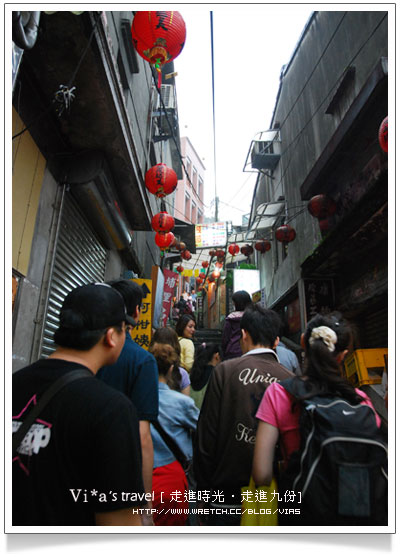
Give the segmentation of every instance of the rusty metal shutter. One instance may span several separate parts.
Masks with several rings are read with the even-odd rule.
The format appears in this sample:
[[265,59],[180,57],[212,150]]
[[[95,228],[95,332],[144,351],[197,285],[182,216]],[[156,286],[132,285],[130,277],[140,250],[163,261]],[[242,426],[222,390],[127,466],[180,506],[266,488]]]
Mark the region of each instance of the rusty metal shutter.
[[92,282],[104,281],[107,252],[98,239],[80,210],[76,202],[69,193],[65,193],[62,205],[59,229],[55,250],[53,264],[50,278],[48,296],[45,313],[45,318],[41,336],[40,351],[40,357],[48,357],[56,348],[53,338],[54,333],[59,323],[59,312],[65,296],[75,287]]

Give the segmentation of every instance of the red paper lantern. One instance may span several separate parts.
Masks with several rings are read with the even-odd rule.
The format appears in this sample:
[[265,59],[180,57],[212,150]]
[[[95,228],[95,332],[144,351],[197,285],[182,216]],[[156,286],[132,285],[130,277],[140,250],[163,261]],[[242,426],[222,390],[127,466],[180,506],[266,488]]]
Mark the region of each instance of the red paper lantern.
[[216,255],[216,250],[210,250],[209,253],[210,257],[215,257]]
[[209,265],[209,262],[207,261],[203,261],[202,263],[202,267],[205,269],[207,269]]
[[175,246],[178,251],[182,251],[181,252],[186,250],[186,244],[183,242],[177,242]]
[[155,242],[156,244],[162,251],[170,246],[173,241],[174,237],[173,233],[171,232],[157,232],[155,236]]
[[224,268],[223,267],[223,263],[221,262],[216,262],[215,264],[215,268],[218,269]]
[[255,245],[255,249],[261,253],[263,254],[270,250],[271,248],[271,244],[269,241],[265,240],[260,240],[262,241],[258,241]]
[[148,170],[145,175],[145,184],[148,190],[159,198],[162,198],[172,193],[177,186],[178,181],[177,176],[174,170],[163,163],[159,163]]
[[233,256],[231,257],[233,257],[239,253],[240,249],[238,245],[236,244],[231,244],[228,248],[229,253]]
[[225,255],[225,251],[221,249],[217,249],[219,250],[216,250],[216,254],[215,254],[217,258],[223,258]]
[[329,216],[333,215],[336,210],[336,205],[335,201],[328,196],[323,194],[312,197],[308,203],[307,207],[310,214],[315,217],[319,219],[325,219]]
[[189,250],[184,250],[181,254],[182,259],[189,260],[191,259],[191,254]]
[[200,279],[203,280],[204,280],[206,276],[205,273],[200,273],[199,276]]
[[173,11],[137,11],[132,22],[131,31],[134,47],[141,56],[152,65],[154,65],[158,73],[158,87],[161,87],[161,67],[166,63],[171,61],[177,57],[184,47],[186,36],[186,27],[183,19],[179,12]]
[[328,219],[320,219],[319,222],[319,227],[321,232],[325,232],[329,230],[330,226],[330,220]]
[[182,265],[178,265],[176,269],[178,273],[180,273],[184,271],[184,267]]
[[388,117],[386,117],[382,122],[379,129],[379,143],[383,151],[387,153],[388,151]]
[[252,246],[248,244],[247,244],[240,249],[241,253],[247,257],[249,257],[254,251]]
[[279,227],[278,227],[275,232],[275,236],[278,241],[280,242],[287,243],[291,242],[295,239],[296,235],[296,233],[295,229],[288,225],[284,225]]
[[163,211],[153,216],[151,223],[152,228],[157,232],[168,232],[173,229],[175,225],[175,221],[173,217],[166,212]]
[[196,278],[196,282],[199,286],[203,281],[203,280],[200,276]]

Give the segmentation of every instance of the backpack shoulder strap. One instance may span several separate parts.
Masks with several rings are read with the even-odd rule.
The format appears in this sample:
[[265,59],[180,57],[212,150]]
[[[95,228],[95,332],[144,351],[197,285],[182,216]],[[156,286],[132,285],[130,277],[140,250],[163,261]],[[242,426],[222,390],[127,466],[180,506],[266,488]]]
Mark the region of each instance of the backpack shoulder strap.
[[187,467],[189,463],[187,458],[176,442],[163,428],[158,420],[152,420],[151,423],[160,435],[163,440],[174,455],[177,460],[182,466],[186,473]]
[[71,371],[64,375],[54,382],[50,386],[42,395],[37,405],[32,408],[28,415],[19,428],[13,435],[12,456],[14,457],[17,449],[32,425],[36,419],[54,396],[66,385],[75,380],[86,377],[93,377],[93,375],[89,370],[82,368]]
[[279,383],[282,387],[296,398],[303,396],[307,393],[306,387],[304,382],[297,377],[293,377],[284,380]]

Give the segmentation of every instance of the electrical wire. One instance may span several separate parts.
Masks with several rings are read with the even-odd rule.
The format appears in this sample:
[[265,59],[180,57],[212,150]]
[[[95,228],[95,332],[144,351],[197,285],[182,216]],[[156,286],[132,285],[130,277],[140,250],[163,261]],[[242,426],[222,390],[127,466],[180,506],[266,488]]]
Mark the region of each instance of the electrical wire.
[[211,55],[212,77],[212,92],[213,114],[213,139],[214,161],[214,177],[215,199],[215,221],[219,220],[218,219],[218,210],[217,191],[216,168],[216,137],[215,114],[215,82],[214,59],[214,40],[213,17],[213,13],[214,12],[210,11],[210,24],[211,46]]
[[240,212],[244,213],[248,212],[246,211],[248,210],[240,209],[229,204],[221,200],[219,200],[219,202],[226,206],[236,210]]
[[[244,182],[239,188],[236,192],[231,198],[230,196],[230,201],[234,201],[233,200],[242,190],[246,184],[252,176],[252,175],[250,172],[249,174]],[[247,193],[246,191],[245,193]]]

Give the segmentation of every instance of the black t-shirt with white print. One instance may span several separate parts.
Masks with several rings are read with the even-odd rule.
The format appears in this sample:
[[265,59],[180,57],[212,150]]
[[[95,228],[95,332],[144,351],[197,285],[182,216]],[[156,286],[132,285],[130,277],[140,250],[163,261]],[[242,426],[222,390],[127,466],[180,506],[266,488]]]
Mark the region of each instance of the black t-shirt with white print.
[[[12,501],[14,526],[21,525],[95,525],[95,513],[111,511],[144,505],[139,426],[135,408],[129,399],[123,394],[93,377],[77,379],[66,386],[50,401],[24,438],[13,461]],[[13,433],[21,423],[46,389],[62,375],[80,367],[78,364],[52,358],[39,361],[13,374]]]

